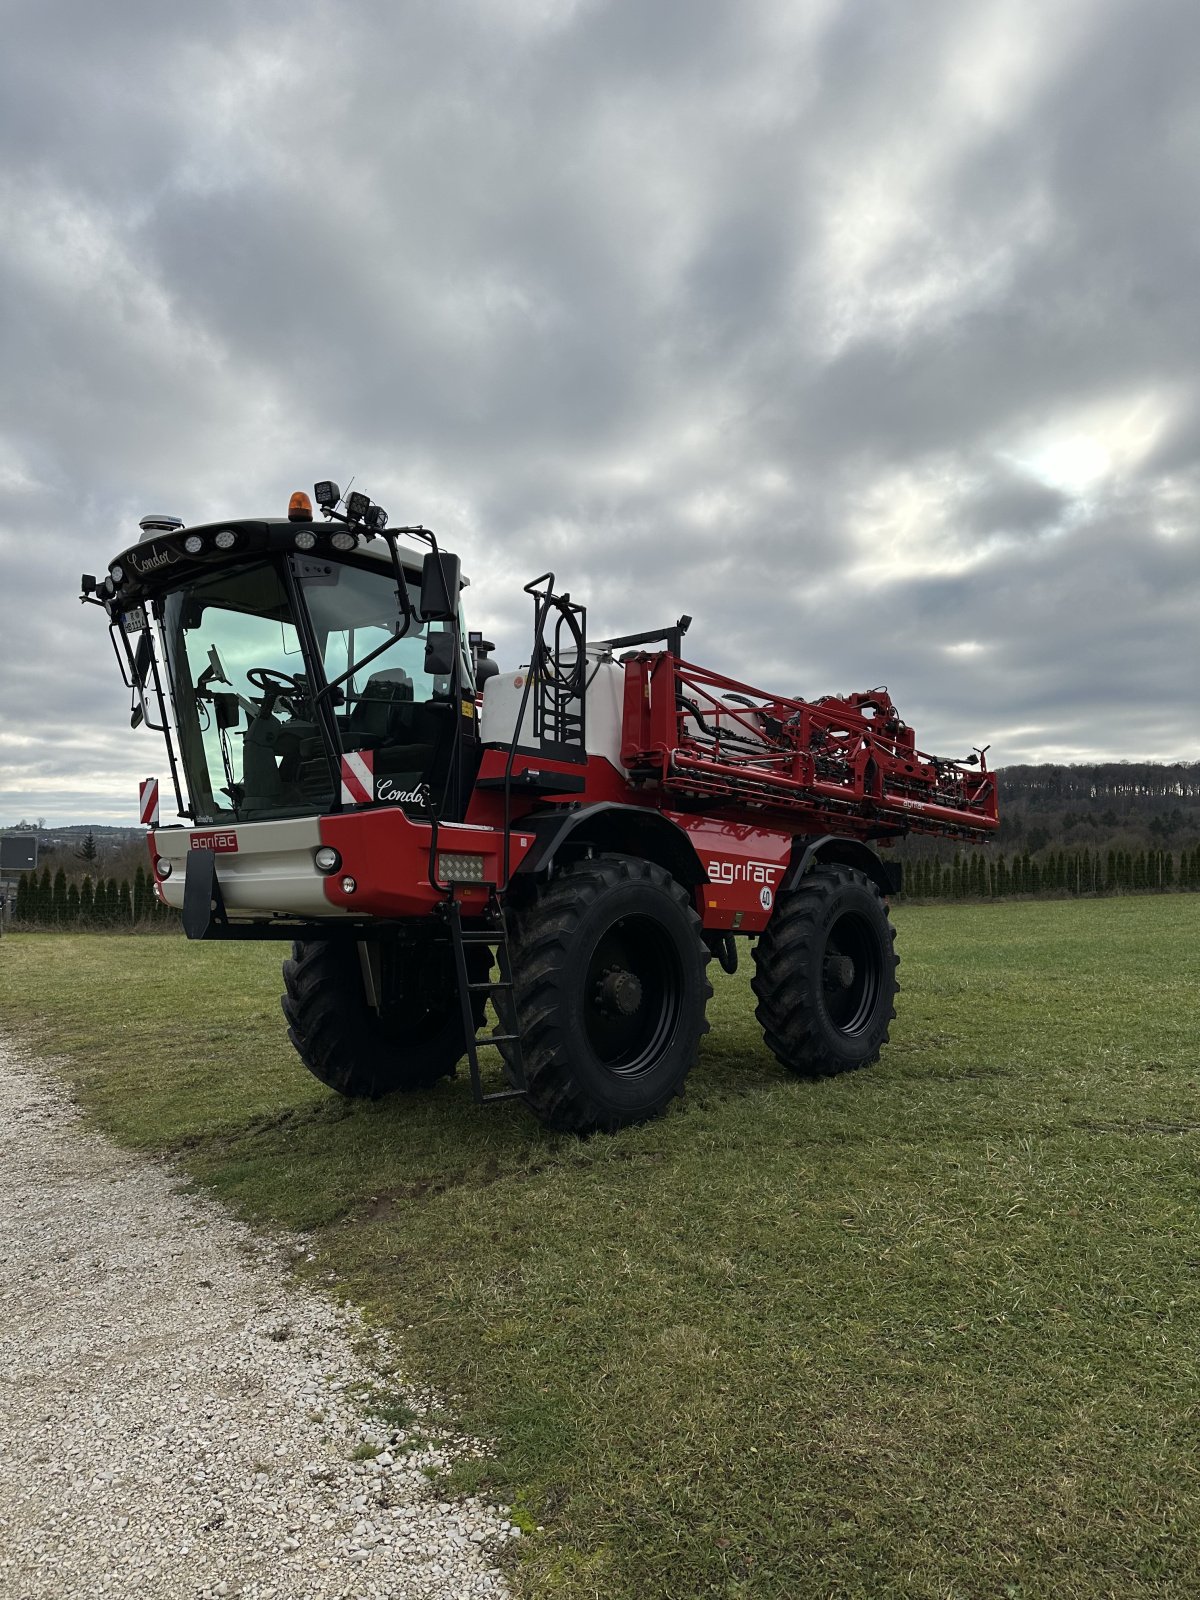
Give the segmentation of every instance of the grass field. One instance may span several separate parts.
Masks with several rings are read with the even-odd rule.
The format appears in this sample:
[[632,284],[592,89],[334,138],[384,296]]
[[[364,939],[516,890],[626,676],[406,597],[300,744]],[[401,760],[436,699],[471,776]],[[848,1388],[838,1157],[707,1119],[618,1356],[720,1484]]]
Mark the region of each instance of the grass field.
[[583,1143],[548,1135],[516,1105],[476,1111],[463,1080],[416,1099],[348,1106],[311,1081],[288,1050],[277,999],[279,947],[60,936],[8,937],[0,945],[0,1024],[53,1056],[100,1125],[127,1144],[176,1154],[189,1172],[252,1221],[311,1230],[318,1274],[335,1269],[343,1291],[398,1334],[414,1368],[453,1396],[462,1421],[495,1440],[495,1459],[471,1471],[546,1531],[525,1541],[514,1582],[528,1596],[579,1597],[940,1597],[1190,1597],[1200,1594],[1200,1236],[1200,1052],[1200,895],[899,911],[902,1001],[892,1043],[875,1069],[815,1085],[789,1080],[760,1045],[746,975],[714,975],[713,1030],[684,1102],[657,1125]]

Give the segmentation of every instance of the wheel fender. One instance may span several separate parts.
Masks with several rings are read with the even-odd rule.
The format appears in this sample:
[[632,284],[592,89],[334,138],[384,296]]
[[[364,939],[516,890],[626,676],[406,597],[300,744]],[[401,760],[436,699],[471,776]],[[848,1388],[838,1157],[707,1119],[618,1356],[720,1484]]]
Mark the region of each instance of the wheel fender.
[[605,801],[567,811],[557,811],[521,818],[520,829],[535,834],[535,841],[513,875],[515,879],[549,873],[560,851],[569,843],[588,843],[606,851],[615,851],[643,858],[663,867],[679,882],[691,890],[708,880],[692,842],[680,827],[654,810],[613,801]]
[[794,889],[811,867],[828,862],[842,864],[862,871],[875,883],[885,897],[899,893],[903,882],[903,863],[882,861],[876,852],[862,841],[833,834],[814,838],[799,838],[794,841],[792,863],[781,887],[785,891]]

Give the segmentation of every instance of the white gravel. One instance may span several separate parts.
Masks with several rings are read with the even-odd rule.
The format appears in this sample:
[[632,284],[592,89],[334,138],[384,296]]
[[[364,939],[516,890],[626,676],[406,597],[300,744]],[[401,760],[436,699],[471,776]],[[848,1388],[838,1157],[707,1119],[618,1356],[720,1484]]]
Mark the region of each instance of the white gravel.
[[[62,1595],[308,1600],[506,1596],[508,1591],[490,1557],[515,1531],[499,1508],[474,1500],[435,1502],[423,1467],[441,1468],[474,1446],[446,1433],[430,1395],[405,1393],[420,1419],[403,1431],[364,1421],[353,1400],[374,1375],[354,1349],[363,1332],[351,1316],[287,1277],[286,1250],[303,1246],[262,1243],[210,1202],[178,1193],[171,1168],[131,1156],[82,1128],[78,1114],[48,1070],[0,1043],[0,1594],[7,1600],[61,1600]],[[350,1459],[366,1440],[375,1446],[375,1460]]]

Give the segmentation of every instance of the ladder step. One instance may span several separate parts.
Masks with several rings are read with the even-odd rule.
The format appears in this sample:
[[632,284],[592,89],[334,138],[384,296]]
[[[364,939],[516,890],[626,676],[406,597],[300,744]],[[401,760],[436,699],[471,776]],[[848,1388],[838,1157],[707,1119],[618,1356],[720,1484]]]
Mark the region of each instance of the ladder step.
[[[452,896],[446,908],[455,958],[463,1018],[465,1042],[473,1096],[478,1105],[498,1100],[526,1097],[526,1074],[521,1035],[515,1031],[481,1036],[474,1023],[470,995],[484,993],[498,1001],[501,996],[515,992],[508,946],[507,930],[501,907],[495,904],[496,926],[491,929],[463,929],[461,906]],[[511,1046],[507,1068],[513,1086],[503,1091],[484,1093],[478,1052],[483,1048],[501,1045]],[[494,948],[499,974],[495,981],[472,979],[467,959],[467,947],[486,947]]]

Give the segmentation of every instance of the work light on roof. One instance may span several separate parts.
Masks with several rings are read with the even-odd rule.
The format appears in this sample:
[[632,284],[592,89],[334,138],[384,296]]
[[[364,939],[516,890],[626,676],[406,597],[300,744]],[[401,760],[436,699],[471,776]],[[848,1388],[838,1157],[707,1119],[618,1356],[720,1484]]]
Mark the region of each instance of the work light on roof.
[[336,506],[342,497],[339,485],[331,480],[325,480],[314,485],[314,496],[318,504],[323,509],[330,509]]
[[387,512],[380,506],[372,504],[369,508],[364,517],[365,526],[375,532],[380,532],[387,526],[388,518]]
[[370,497],[361,492],[355,491],[348,495],[346,502],[346,513],[348,520],[354,521],[362,520],[371,508]]

